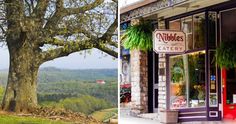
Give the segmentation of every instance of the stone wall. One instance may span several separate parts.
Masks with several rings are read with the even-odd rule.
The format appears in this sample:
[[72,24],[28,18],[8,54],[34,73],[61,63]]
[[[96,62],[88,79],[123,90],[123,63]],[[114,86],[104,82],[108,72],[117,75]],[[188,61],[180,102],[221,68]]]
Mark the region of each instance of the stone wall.
[[158,106],[159,110],[162,109],[166,109],[167,105],[166,107],[166,58],[165,54],[159,54],[159,81],[158,88],[159,90],[158,95],[159,93],[158,98],[158,102],[159,100]]
[[147,64],[148,62],[147,58],[147,54],[148,53],[137,50],[132,50],[130,54],[131,54],[130,62],[131,62],[131,101],[131,114],[136,115],[142,113],[147,113],[148,111],[148,68]]
[[[167,83],[166,78],[166,55],[164,54],[159,54],[159,58],[158,63],[159,61],[159,65],[158,76],[159,74],[158,81],[159,81],[158,84],[158,90],[159,88],[158,93],[158,112],[161,112],[159,111],[167,108],[166,102],[167,103],[166,95],[167,90],[166,83]],[[159,27],[157,28],[161,29],[165,29],[165,24],[164,20],[158,20],[159,25],[158,25]]]

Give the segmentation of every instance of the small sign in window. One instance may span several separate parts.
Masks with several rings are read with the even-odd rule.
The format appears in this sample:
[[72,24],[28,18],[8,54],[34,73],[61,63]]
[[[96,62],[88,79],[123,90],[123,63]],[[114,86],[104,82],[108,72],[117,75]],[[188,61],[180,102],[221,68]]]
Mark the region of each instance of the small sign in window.
[[233,94],[233,103],[236,104],[236,94]]

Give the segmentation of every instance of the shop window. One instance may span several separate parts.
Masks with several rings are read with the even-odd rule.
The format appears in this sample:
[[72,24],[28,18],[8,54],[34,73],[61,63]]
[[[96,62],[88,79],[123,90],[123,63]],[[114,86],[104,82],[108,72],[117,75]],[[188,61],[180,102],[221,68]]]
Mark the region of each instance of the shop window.
[[197,52],[186,54],[174,56],[171,56],[169,61],[170,67],[170,104],[172,109],[185,108],[200,107],[205,106],[206,89],[205,76],[205,51],[199,51],[201,52]]
[[215,58],[215,52],[216,54],[215,50],[209,50],[208,55],[209,53],[209,65],[208,65],[210,68],[210,78],[209,76],[210,80],[209,91],[210,91],[209,96],[209,103],[210,107],[217,107],[218,105],[218,99],[217,97],[218,91],[217,87],[218,89],[217,78],[217,68]]
[[192,17],[193,16],[181,19],[182,21],[182,23],[181,28],[184,33],[185,31],[186,37],[186,50],[192,50],[194,48],[193,41],[193,35],[192,30],[193,32],[192,28],[193,30],[192,22],[193,24]]
[[169,25],[169,29],[172,30],[180,30],[181,25],[181,21],[179,20],[174,20],[176,21],[171,21]]
[[[205,47],[206,27],[205,13],[201,13],[191,16],[187,17],[172,21],[169,22],[169,29],[172,30],[182,30],[186,35],[186,49],[187,51],[192,50],[203,48]],[[215,17],[214,14],[209,15],[209,16],[212,21],[209,21],[209,27],[211,32],[213,32],[211,36],[210,41],[212,41],[213,45],[215,42],[215,19],[214,21]]]
[[193,49],[202,48],[204,48],[205,44],[205,14],[197,14],[199,15],[194,15],[193,17],[194,23],[193,27],[194,25],[194,34],[193,32],[194,36],[193,45]]
[[221,14],[222,18],[221,16],[221,42],[224,42],[235,41],[236,37],[236,25],[235,21],[236,9],[235,10],[229,11]]
[[209,12],[208,19],[208,28],[209,32],[208,30],[209,43],[209,47],[214,48],[216,47],[216,33],[217,35],[216,29],[217,25],[216,27],[217,13],[213,12]]

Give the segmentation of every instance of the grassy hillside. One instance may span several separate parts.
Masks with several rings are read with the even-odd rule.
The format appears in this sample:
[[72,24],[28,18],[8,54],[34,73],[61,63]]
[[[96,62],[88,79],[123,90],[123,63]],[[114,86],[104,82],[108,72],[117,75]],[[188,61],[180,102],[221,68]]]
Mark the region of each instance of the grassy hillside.
[[61,121],[51,120],[42,118],[30,117],[22,117],[11,115],[0,115],[0,123],[3,124],[72,124],[72,123]]
[[107,82],[106,84],[102,85],[101,85],[94,83],[85,83],[81,81],[67,81],[65,82],[58,82],[46,83],[42,83],[38,85],[38,97],[39,101],[58,101],[65,98],[76,97],[78,97],[82,95],[89,95],[102,99],[104,99],[111,102],[112,104],[117,105],[117,99],[118,95],[117,90],[117,82]]
[[118,114],[118,109],[116,108],[112,108],[110,109],[106,109],[94,112],[95,113],[91,114],[91,116],[98,120],[102,121],[106,121],[108,119],[114,117],[112,118],[117,118],[118,117],[117,112]]

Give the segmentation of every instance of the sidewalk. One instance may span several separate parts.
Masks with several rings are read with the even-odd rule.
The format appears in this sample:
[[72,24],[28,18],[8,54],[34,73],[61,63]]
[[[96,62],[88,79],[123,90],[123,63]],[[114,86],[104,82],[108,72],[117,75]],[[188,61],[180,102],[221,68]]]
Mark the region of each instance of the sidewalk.
[[[134,117],[129,114],[130,110],[129,108],[122,108],[121,107],[120,112],[121,116],[120,114],[119,124],[161,124],[158,120],[154,120],[146,118]],[[236,124],[236,120],[232,121],[226,120],[222,121],[206,121],[198,122],[200,121],[196,122],[184,122],[178,124]]]
[[130,115],[130,108],[128,107],[121,107],[120,110],[120,115],[119,124],[157,124],[160,123],[156,120],[153,120],[144,118],[134,117]]
[[123,117],[125,116],[121,117],[120,116],[119,124],[159,124],[159,122],[155,120],[153,120],[141,118],[129,116]]
[[[124,116],[120,118],[119,123],[120,124],[161,124],[159,121],[155,120],[153,120],[141,118],[129,116],[124,117]],[[236,124],[236,121],[222,121],[212,122],[209,121],[205,122],[188,122],[178,123],[181,124]]]

